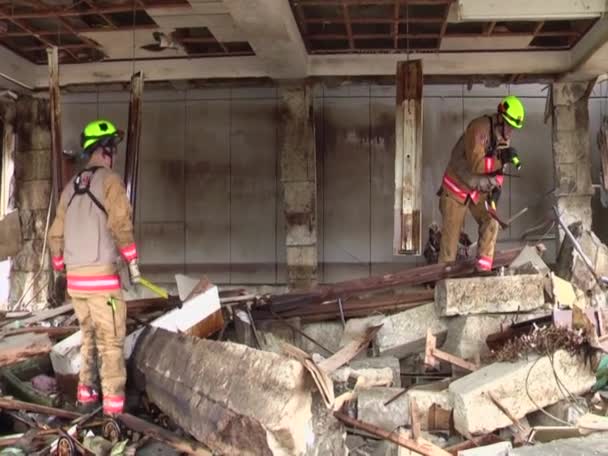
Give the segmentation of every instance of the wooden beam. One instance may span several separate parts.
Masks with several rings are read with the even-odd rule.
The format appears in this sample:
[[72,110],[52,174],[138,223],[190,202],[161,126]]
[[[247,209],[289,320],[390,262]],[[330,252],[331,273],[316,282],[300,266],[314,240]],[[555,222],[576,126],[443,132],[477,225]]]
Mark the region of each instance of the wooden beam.
[[131,91],[129,109],[127,139],[125,173],[125,182],[127,193],[133,209],[133,213],[135,218],[136,196],[139,159],[139,150],[141,134],[142,117],[142,100],[144,84],[144,74],[140,71],[132,76],[131,83]]
[[339,420],[352,427],[369,433],[408,449],[424,456],[451,456],[451,454],[439,447],[421,438],[417,440],[409,439],[397,433],[387,431],[379,427],[372,424],[357,420],[341,412],[335,412],[334,415]]
[[80,413],[70,411],[62,409],[44,406],[7,398],[0,398],[0,409],[13,410],[18,410],[27,412],[38,413],[50,416],[55,416],[68,419],[76,419],[82,416]]
[[420,255],[422,247],[421,207],[422,203],[422,103],[423,81],[422,60],[399,62],[397,66],[397,92],[396,125],[395,164],[395,198],[393,254],[398,255],[409,254]]
[[442,351],[436,348],[436,339],[431,330],[432,329],[428,329],[426,339],[425,354],[424,365],[434,368],[439,368],[439,360],[447,362],[453,365],[472,372],[478,369],[478,366],[454,355]]
[[72,176],[73,168],[70,162],[64,158],[62,144],[61,121],[61,108],[59,76],[59,67],[58,48],[54,46],[47,50],[49,74],[49,98],[51,122],[51,155],[53,175],[53,187],[55,208],[58,205],[61,192]]

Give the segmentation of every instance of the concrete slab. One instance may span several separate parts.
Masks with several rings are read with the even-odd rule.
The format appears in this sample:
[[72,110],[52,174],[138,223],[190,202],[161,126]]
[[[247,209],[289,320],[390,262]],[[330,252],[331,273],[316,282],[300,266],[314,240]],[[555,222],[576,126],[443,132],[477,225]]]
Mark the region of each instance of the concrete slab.
[[[151,327],[142,336],[142,340],[134,354],[135,382],[138,389],[145,390],[154,403],[181,427],[215,451],[224,454],[259,455],[305,454],[322,442],[324,447],[336,448],[335,440],[316,434],[322,429],[337,435],[336,440],[344,439],[344,430],[325,407],[313,407],[312,383],[305,369],[299,362],[273,353],[256,350],[238,344],[200,339]],[[322,425],[314,426],[313,415],[325,413]]]
[[438,338],[437,344],[438,348],[443,344],[447,330],[447,321],[439,316],[433,303],[429,303],[384,318],[381,322],[383,324],[374,341],[374,351],[381,356],[394,356],[398,358],[403,358],[409,354],[424,351],[427,328]]
[[543,275],[517,275],[515,276],[478,277],[456,279],[448,279],[439,282],[435,289],[435,302],[440,316],[449,316],[494,313],[523,312],[535,310],[544,306],[544,286]]
[[485,434],[512,424],[510,420],[492,401],[489,396],[490,392],[515,418],[521,418],[541,407],[553,404],[563,399],[562,389],[556,382],[556,376],[567,390],[576,395],[588,392],[595,380],[594,374],[579,358],[560,350],[553,355],[553,359],[531,355],[526,359],[511,363],[494,363],[457,380],[449,385],[450,399],[454,408],[454,425],[461,434]]

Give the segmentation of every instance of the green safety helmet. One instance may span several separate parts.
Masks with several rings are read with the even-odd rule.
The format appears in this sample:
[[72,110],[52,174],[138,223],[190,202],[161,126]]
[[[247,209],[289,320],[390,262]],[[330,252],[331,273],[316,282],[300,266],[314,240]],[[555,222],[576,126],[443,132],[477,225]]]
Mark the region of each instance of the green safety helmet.
[[498,106],[498,111],[506,122],[513,127],[519,129],[523,127],[525,114],[525,109],[522,103],[518,97],[511,95],[504,97]]
[[85,153],[93,153],[98,147],[109,148],[113,148],[119,144],[123,137],[122,131],[118,130],[113,123],[102,119],[98,119],[87,124],[81,134],[81,145]]

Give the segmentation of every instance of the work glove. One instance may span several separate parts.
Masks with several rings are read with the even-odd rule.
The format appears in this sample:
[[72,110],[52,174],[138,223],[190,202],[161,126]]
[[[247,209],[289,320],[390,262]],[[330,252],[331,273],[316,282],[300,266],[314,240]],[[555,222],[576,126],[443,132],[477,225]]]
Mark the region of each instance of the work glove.
[[489,198],[489,202],[493,210],[496,210],[501,194],[502,191],[500,187],[495,187],[491,192]]
[[53,285],[52,295],[53,299],[58,306],[62,305],[66,302],[67,282],[65,270],[55,271],[55,277]]
[[141,275],[140,273],[138,264],[136,258],[128,263],[128,267],[130,280],[132,284],[137,284],[141,282]]
[[521,161],[517,152],[514,147],[508,147],[500,150],[500,158],[503,164],[509,163],[514,165],[517,170],[521,169]]

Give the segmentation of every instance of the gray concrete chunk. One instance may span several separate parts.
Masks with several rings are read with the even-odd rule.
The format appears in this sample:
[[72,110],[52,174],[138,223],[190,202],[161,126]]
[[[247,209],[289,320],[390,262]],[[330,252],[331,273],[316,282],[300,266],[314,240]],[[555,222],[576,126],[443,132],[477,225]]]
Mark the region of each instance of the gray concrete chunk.
[[451,279],[440,281],[435,288],[435,302],[440,316],[449,316],[494,313],[524,312],[538,309],[544,306],[544,281],[541,275],[534,274],[532,275],[524,275]]
[[449,385],[449,391],[452,404],[454,408],[454,421],[456,429],[462,434],[485,434],[512,424],[509,418],[499,410],[489,397],[490,392],[515,417],[519,419],[541,407],[553,404],[565,398],[555,379],[556,375],[568,391],[575,395],[588,392],[595,380],[594,373],[577,357],[560,350],[554,354],[552,360],[548,356],[540,357],[533,355],[526,359],[511,363],[494,363],[457,380]]
[[386,317],[381,321],[383,325],[376,336],[374,343],[374,351],[381,356],[393,356],[401,359],[410,354],[424,351],[427,329],[431,330],[438,340],[436,345],[440,346],[444,342],[447,329],[447,322],[438,316],[433,302]]

